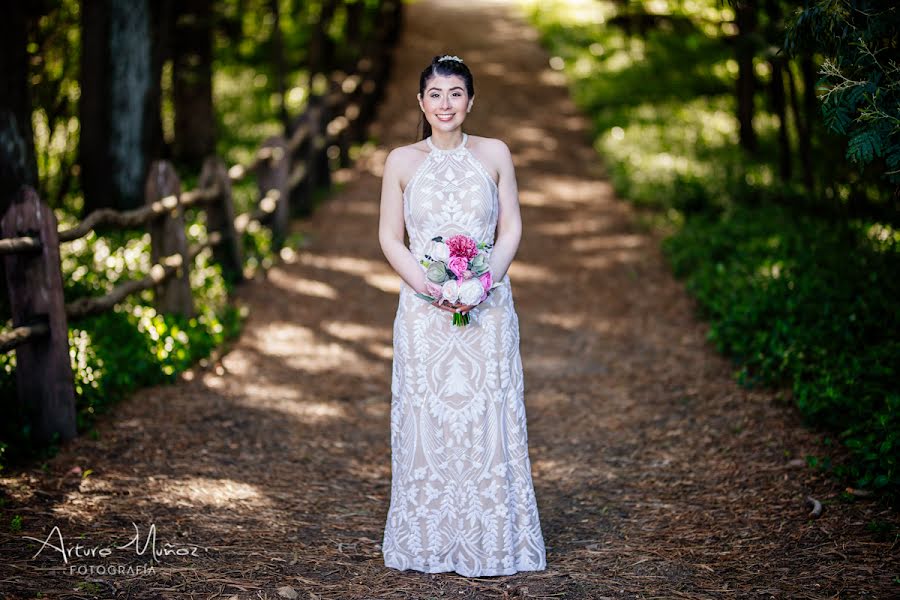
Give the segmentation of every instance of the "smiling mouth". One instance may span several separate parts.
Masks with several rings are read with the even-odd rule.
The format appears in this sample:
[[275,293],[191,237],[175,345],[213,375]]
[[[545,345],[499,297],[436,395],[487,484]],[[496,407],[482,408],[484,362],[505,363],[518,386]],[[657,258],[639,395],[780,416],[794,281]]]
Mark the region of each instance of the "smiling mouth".
[[436,117],[441,120],[448,120],[452,119],[454,115],[452,114],[436,114]]

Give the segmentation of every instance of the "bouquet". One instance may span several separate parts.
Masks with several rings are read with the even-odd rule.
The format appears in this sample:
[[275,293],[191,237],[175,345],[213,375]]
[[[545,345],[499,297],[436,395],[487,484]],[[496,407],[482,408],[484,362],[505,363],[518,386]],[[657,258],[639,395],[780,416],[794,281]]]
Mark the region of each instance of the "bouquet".
[[[415,293],[421,298],[430,302],[446,301],[452,304],[459,302],[468,305],[477,305],[484,301],[493,285],[486,251],[493,246],[484,242],[477,242],[469,236],[457,234],[444,241],[442,235],[432,238],[425,250],[425,256],[419,261],[426,269],[426,289],[429,294]],[[453,326],[464,326],[469,324],[469,313],[453,313]]]

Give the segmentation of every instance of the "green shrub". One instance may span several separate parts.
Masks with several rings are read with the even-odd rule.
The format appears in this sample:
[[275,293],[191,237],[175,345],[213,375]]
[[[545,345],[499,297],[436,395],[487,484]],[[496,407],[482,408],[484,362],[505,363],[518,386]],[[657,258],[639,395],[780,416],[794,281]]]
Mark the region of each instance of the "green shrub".
[[809,216],[779,206],[741,207],[714,217],[702,215],[687,219],[682,229],[663,243],[675,273],[683,278],[711,324],[710,339],[739,365],[738,378],[742,383],[788,386],[807,423],[838,432],[858,462],[843,469],[860,487],[889,485],[900,491],[896,437],[900,427],[900,396],[897,389],[900,321],[895,307],[900,285],[895,275],[900,269],[898,233],[879,225],[855,223],[849,225]]

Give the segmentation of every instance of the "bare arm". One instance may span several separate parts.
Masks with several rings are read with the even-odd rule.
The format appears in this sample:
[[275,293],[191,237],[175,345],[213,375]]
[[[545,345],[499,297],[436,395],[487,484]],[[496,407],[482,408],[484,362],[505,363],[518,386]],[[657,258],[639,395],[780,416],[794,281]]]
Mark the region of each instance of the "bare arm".
[[387,155],[384,167],[381,193],[379,227],[379,240],[383,253],[390,264],[402,279],[415,291],[425,293],[425,271],[404,243],[404,230],[403,199],[398,174],[399,153],[395,149]]
[[517,252],[522,232],[522,226],[517,185],[514,167],[510,151],[505,143],[499,141],[498,158],[500,175],[499,180],[499,212],[497,233],[489,262],[493,281],[499,282],[504,278]]

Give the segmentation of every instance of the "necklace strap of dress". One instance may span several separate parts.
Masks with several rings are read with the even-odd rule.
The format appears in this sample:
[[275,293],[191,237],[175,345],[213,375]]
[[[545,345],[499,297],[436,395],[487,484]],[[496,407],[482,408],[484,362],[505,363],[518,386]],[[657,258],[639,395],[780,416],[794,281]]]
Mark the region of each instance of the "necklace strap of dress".
[[457,147],[450,149],[442,149],[435,146],[432,141],[431,136],[426,138],[427,145],[434,151],[441,152],[453,152],[461,149],[465,147],[467,141],[468,135],[464,131],[462,141]]

